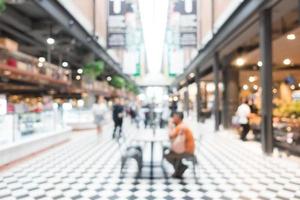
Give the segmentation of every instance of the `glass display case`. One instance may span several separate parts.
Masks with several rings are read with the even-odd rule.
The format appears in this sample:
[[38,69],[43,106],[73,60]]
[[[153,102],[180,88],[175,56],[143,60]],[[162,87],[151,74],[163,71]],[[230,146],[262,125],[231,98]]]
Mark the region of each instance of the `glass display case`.
[[14,134],[16,130],[15,121],[15,115],[11,115],[7,114],[9,115],[0,115],[0,129],[1,127],[0,136],[0,145],[10,143],[15,140],[14,139],[15,134]]
[[29,112],[25,113],[15,114],[0,115],[0,126],[1,130],[6,130],[4,131],[0,131],[0,144],[8,144],[20,141],[25,138],[28,138],[36,135],[45,134],[50,134],[63,129],[65,127],[63,119],[63,115],[61,111],[57,110],[51,110],[53,111],[35,112]]
[[64,111],[63,114],[63,119],[64,123],[68,124],[83,123],[92,123],[94,122],[94,118],[93,113],[91,110],[85,109],[71,109],[73,110]]

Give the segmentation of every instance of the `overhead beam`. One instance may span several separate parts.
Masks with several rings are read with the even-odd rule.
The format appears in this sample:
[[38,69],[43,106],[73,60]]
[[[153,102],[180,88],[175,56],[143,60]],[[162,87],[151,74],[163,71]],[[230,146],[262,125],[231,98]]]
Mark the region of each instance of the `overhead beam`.
[[232,15],[222,26],[214,36],[213,38],[207,45],[204,49],[201,49],[195,59],[191,61],[191,62],[183,74],[177,78],[173,83],[174,86],[179,85],[180,82],[185,79],[185,77],[193,71],[199,66],[203,66],[208,68],[210,66],[204,65],[207,61],[214,57],[214,53],[225,43],[230,39],[234,39],[232,33],[237,31],[241,25],[245,23],[254,13],[263,8],[263,5],[269,1],[263,0],[256,0],[254,1],[245,1]]
[[10,24],[22,31],[24,32],[28,32],[28,31],[32,30],[32,24],[31,20],[23,15],[19,14],[16,10],[11,7],[7,7],[5,11],[0,15],[0,21],[2,21],[8,24]]
[[106,51],[98,42],[94,40],[91,34],[86,30],[84,28],[58,1],[50,0],[34,0],[34,2],[46,12],[56,21],[61,25],[73,36],[84,45],[87,47],[97,55],[97,57],[101,58],[106,64],[112,68],[119,74],[129,81],[132,82],[128,76],[124,75],[119,64],[115,62],[112,58]]

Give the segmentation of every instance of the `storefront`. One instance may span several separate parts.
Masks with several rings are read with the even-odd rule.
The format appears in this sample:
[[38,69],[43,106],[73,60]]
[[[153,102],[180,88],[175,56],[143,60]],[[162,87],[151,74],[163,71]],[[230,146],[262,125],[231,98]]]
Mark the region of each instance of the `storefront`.
[[[231,120],[234,115],[242,99],[248,99],[251,105],[253,112],[250,122],[255,134],[262,144],[262,150],[268,154],[273,152],[273,147],[277,147],[286,149],[293,153],[298,153],[299,149],[299,99],[300,77],[299,40],[300,36],[299,29],[299,1],[291,0],[288,5],[283,1],[268,4],[262,1],[246,1],[242,4],[247,4],[247,6],[238,8],[239,12],[236,12],[231,18],[212,39],[210,43],[204,48],[200,50],[198,55],[189,65],[182,76],[175,81],[180,88],[182,80],[189,80],[189,76],[193,73],[197,74],[196,79],[198,83],[198,101],[202,105],[197,107],[198,112],[201,113],[203,99],[207,99],[207,94],[203,91],[201,82],[208,73],[203,73],[209,71],[212,74],[211,81],[215,87],[221,83],[223,84],[222,90],[214,90],[211,94],[213,97],[213,108],[216,124],[220,120],[225,128],[232,128]],[[220,109],[222,113],[221,119],[218,112]]]
[[[300,28],[294,28],[272,41],[273,51],[272,83],[273,123],[273,134],[276,148],[277,147],[288,150],[292,153],[300,154],[300,100],[299,96],[300,92],[300,60],[298,55],[300,50],[299,44],[300,42]],[[262,94],[260,70],[264,67],[259,55],[260,55],[259,49],[256,49],[235,59],[232,63],[239,70],[239,89],[240,87],[239,99],[247,99],[252,109],[252,114],[250,118],[250,124],[256,139],[260,140],[261,127],[262,99]]]

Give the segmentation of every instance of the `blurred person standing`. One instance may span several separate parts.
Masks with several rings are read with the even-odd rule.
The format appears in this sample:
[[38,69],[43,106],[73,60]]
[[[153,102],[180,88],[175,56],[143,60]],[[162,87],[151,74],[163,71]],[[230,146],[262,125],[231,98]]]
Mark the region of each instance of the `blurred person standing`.
[[247,139],[247,135],[250,130],[249,119],[251,113],[251,109],[249,105],[248,106],[248,101],[246,98],[238,108],[236,113],[237,119],[238,117],[238,122],[242,128],[242,132],[240,138],[242,141],[246,141]]
[[165,128],[168,123],[169,120],[171,116],[170,109],[169,111],[168,105],[164,104],[166,105],[163,105],[162,111],[161,115],[160,128]]
[[114,102],[112,116],[114,122],[114,126],[113,135],[112,137],[115,139],[117,130],[118,130],[118,137],[121,137],[123,121],[124,113],[124,107],[120,99],[118,98],[116,98]]
[[105,116],[108,110],[108,108],[106,104],[105,99],[102,97],[98,97],[92,107],[92,109],[94,116],[94,120],[97,127],[97,133],[98,135],[102,133],[102,129],[105,118]]

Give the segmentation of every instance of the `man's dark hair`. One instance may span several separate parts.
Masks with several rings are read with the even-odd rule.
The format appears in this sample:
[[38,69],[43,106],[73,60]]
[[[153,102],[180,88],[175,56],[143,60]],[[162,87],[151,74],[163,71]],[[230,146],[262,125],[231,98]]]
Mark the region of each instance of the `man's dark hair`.
[[174,111],[173,116],[175,115],[178,116],[182,121],[184,118],[184,113],[182,112],[175,112]]

